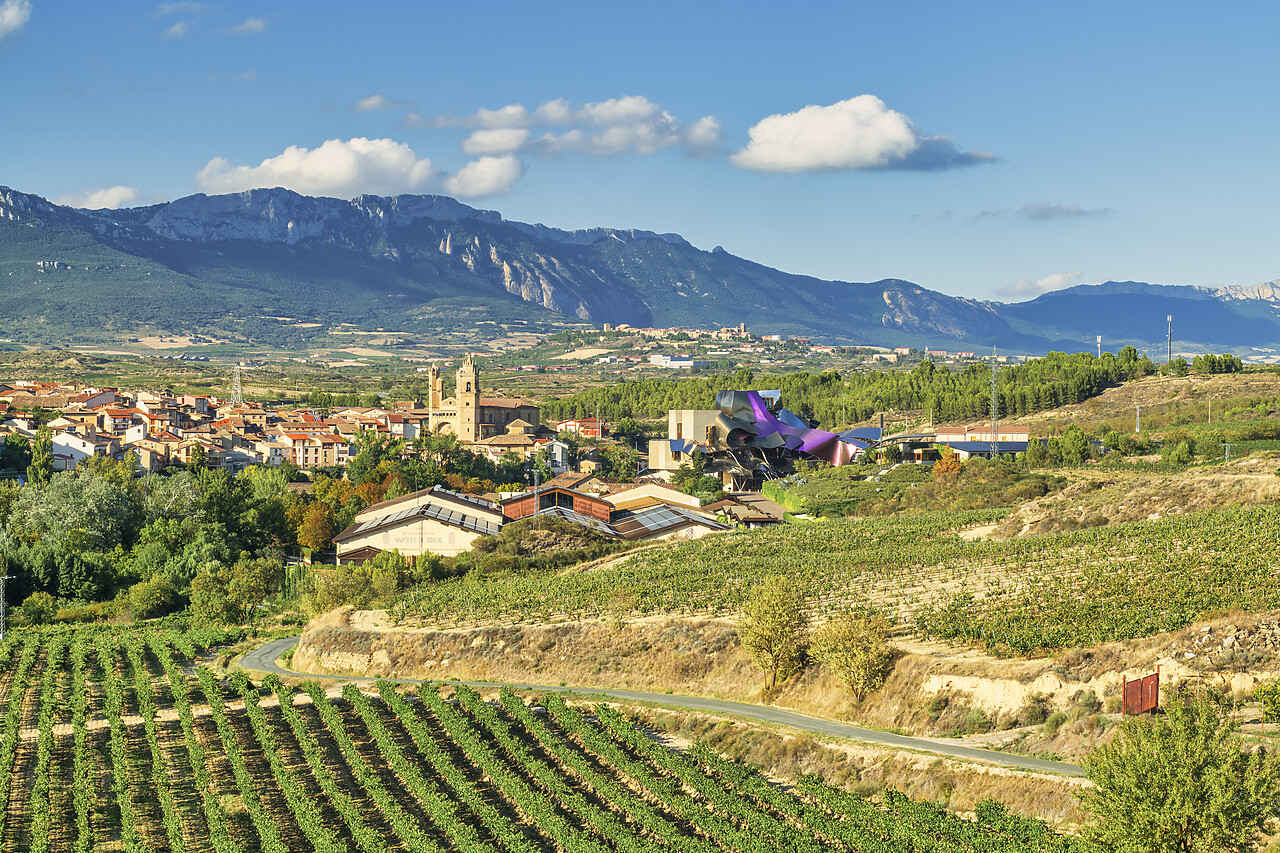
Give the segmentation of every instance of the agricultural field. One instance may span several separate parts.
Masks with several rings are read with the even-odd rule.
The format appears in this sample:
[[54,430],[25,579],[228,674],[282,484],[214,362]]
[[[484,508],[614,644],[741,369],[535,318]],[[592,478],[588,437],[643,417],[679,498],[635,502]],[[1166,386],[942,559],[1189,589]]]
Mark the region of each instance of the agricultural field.
[[904,628],[947,640],[982,643],[995,652],[1019,654],[1140,637],[1185,627],[1200,619],[1235,609],[1251,612],[1280,608],[1280,575],[1273,570],[1274,543],[1280,540],[1280,506],[1263,506],[1212,510],[1126,524],[1098,526],[1003,541],[967,537],[965,531],[995,524],[1009,511],[1000,509],[860,519],[835,519],[745,531],[646,548],[587,571],[465,577],[418,588],[394,606],[391,615],[408,624],[479,625],[501,620],[542,622],[587,618],[628,618],[655,614],[728,616],[740,612],[753,586],[774,574],[790,575],[805,592],[816,622],[846,610],[875,610],[898,621]]
[[221,632],[112,627],[12,632],[0,645],[5,674],[0,684],[0,849],[42,851],[361,851],[700,851],[962,851],[1076,850],[1074,839],[1051,833],[1043,823],[1010,815],[995,800],[982,801],[969,821],[888,790],[875,802],[806,776],[789,792],[699,744],[683,752],[669,750],[607,705],[578,710],[554,695],[533,706],[507,690],[496,705],[461,685],[448,698],[433,684],[404,697],[387,681],[368,694],[350,685],[336,692],[310,682],[295,690],[269,675],[261,689],[236,672],[228,681],[198,663],[206,647],[236,638]]

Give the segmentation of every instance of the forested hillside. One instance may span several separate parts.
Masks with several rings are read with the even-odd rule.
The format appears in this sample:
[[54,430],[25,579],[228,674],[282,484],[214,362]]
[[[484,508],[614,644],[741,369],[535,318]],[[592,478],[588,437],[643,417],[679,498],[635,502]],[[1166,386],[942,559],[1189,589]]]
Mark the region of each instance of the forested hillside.
[[[834,371],[757,377],[749,371],[675,379],[646,379],[587,390],[569,397],[544,402],[541,410],[546,421],[594,415],[613,421],[626,417],[651,420],[665,418],[670,409],[712,409],[717,391],[727,389],[766,388],[782,390],[782,405],[827,427],[863,422],[884,411],[930,410],[936,423],[990,417],[990,367],[978,363],[956,372],[926,361],[909,371],[877,371],[842,375]],[[998,380],[1001,416],[1024,415],[1090,399],[1112,385],[1155,372],[1157,366],[1127,346],[1118,355],[1056,352],[1019,364],[999,367]]]

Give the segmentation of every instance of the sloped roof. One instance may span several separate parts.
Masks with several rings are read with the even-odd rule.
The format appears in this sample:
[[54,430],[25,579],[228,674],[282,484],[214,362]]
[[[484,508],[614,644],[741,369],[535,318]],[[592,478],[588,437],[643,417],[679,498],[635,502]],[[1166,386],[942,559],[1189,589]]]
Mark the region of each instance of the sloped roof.
[[335,543],[398,525],[418,518],[429,519],[464,530],[486,535],[496,535],[502,526],[496,519],[466,512],[459,508],[447,505],[428,503],[420,506],[412,506],[364,521],[355,523],[332,539]]

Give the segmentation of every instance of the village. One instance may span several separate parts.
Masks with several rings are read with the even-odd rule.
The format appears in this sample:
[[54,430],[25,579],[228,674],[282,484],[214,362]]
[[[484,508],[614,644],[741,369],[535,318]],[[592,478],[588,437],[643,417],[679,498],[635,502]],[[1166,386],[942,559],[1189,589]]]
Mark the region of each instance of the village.
[[[434,486],[381,500],[359,511],[347,529],[335,532],[329,559],[340,564],[357,564],[392,549],[411,561],[428,552],[448,558],[471,550],[479,537],[496,534],[505,523],[533,516],[559,518],[618,541],[696,537],[735,526],[756,527],[791,521],[788,509],[762,493],[768,480],[788,474],[802,439],[818,436],[838,450],[837,465],[857,458],[926,463],[937,461],[939,445],[960,456],[1022,453],[1029,438],[1026,427],[1008,425],[993,435],[990,425],[886,436],[882,427],[833,434],[812,427],[782,408],[779,392],[730,392],[755,395],[767,409],[761,416],[793,435],[788,442],[725,409],[670,411],[666,436],[652,438],[631,472],[605,471],[601,450],[616,443],[608,424],[595,416],[541,424],[539,406],[519,397],[483,396],[477,362],[467,355],[446,385],[446,372],[434,365],[427,369],[424,399],[392,401],[391,405],[269,409],[241,398],[115,389],[22,380],[0,385],[1,437],[20,436],[30,445],[42,429],[48,432],[54,472],[72,471],[90,458],[136,459],[140,476],[191,466],[238,473],[252,466],[275,468],[287,465],[298,472],[297,488],[305,491],[309,472],[339,476],[369,438],[400,441],[407,455],[427,437],[440,437],[476,457],[523,471],[525,483],[502,484],[497,492]],[[715,500],[673,481],[691,476],[712,481]]]

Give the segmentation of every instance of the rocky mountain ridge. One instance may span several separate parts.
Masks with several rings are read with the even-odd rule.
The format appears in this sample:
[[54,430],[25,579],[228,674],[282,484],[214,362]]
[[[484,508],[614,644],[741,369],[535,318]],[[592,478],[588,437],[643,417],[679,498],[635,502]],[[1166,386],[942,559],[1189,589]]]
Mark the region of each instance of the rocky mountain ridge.
[[[358,196],[353,199],[315,198],[278,188],[215,196],[194,195],[166,203],[121,210],[73,209],[0,186],[0,279],[8,288],[0,319],[49,339],[53,325],[67,326],[72,336],[121,334],[130,327],[177,332],[285,316],[316,324],[346,322],[421,332],[488,319],[517,318],[551,327],[568,322],[671,326],[732,326],[745,321],[752,329],[843,342],[1036,352],[1052,348],[1092,347],[1094,335],[1105,334],[1108,343],[1146,345],[1164,338],[1164,314],[1177,306],[1186,345],[1220,350],[1280,343],[1280,282],[1222,288],[1110,282],[1049,293],[1027,303],[1010,304],[953,297],[897,278],[867,283],[829,281],[777,271],[723,251],[698,249],[678,235],[607,227],[572,231],[512,221],[443,196]],[[140,282],[150,294],[183,294],[159,305],[138,290]],[[62,265],[36,268],[38,260]]]

